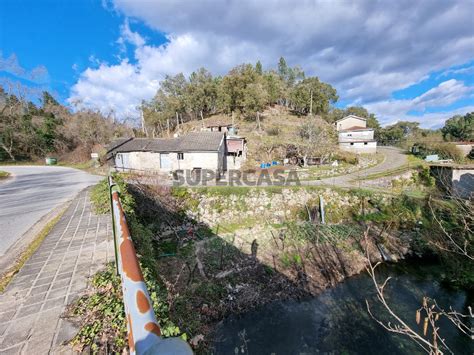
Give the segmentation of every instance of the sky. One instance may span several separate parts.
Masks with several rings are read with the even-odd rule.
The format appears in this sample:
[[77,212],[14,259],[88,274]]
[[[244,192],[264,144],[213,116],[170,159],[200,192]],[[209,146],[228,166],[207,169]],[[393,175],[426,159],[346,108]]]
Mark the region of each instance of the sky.
[[283,55],[289,64],[302,66],[307,75],[316,76],[337,88],[340,99],[336,106],[361,105],[377,115],[380,122],[385,125],[401,120],[418,121],[425,128],[440,128],[446,119],[455,115],[474,111],[474,0],[399,0],[395,1],[359,0],[285,0],[275,1],[241,0],[201,1],[193,0],[2,0],[0,11],[0,84],[13,88],[18,82],[36,92],[48,90],[63,103],[75,108],[83,107],[101,110],[105,114],[112,112],[121,119],[138,117],[137,104],[153,97],[165,75],[174,75],[181,72],[187,75],[201,67],[207,67],[214,75],[224,75],[237,64],[262,62],[264,69],[276,68],[278,60]]

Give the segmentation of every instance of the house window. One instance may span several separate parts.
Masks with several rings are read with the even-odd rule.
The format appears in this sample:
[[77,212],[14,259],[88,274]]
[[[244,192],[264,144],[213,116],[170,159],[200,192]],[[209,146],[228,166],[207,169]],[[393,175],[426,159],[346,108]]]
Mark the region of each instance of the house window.
[[184,153],[177,153],[177,159],[180,160],[184,160]]
[[369,143],[365,142],[364,141],[364,145],[367,145]]
[[353,134],[348,134],[349,137],[353,136],[351,135]]
[[353,144],[355,143],[350,143],[351,146],[355,145]]

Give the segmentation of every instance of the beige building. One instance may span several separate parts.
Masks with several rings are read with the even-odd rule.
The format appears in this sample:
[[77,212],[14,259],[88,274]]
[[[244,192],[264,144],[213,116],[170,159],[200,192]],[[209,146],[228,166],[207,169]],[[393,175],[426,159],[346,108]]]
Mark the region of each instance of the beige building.
[[198,171],[204,169],[212,170],[220,174],[226,170],[226,152],[225,135],[220,132],[194,132],[183,136],[171,139],[152,139],[138,138],[117,140],[111,144],[107,153],[107,158],[117,171],[136,172],[159,172],[168,173],[180,170],[185,170]]
[[470,199],[474,198],[474,165],[450,164],[432,164],[430,167],[430,172],[436,179],[436,184],[442,189],[452,196],[466,199]]
[[353,115],[349,115],[335,122],[335,124],[338,135],[339,146],[341,150],[343,150],[358,153],[376,153],[377,149],[377,143],[374,137],[374,130],[371,128],[367,128],[367,119]]
[[455,144],[458,150],[462,153],[464,157],[468,156],[474,148],[474,142],[456,142],[452,143]]

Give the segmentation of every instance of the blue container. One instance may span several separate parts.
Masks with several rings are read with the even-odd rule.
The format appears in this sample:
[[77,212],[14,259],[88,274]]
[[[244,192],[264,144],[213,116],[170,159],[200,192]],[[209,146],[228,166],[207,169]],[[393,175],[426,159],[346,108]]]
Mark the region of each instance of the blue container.
[[266,164],[265,163],[261,163],[260,166],[260,168],[263,168],[261,169],[265,168]]
[[279,164],[278,163],[277,161],[272,161],[272,165],[274,166]]
[[267,162],[266,167],[271,167],[271,165],[272,164],[268,163]]

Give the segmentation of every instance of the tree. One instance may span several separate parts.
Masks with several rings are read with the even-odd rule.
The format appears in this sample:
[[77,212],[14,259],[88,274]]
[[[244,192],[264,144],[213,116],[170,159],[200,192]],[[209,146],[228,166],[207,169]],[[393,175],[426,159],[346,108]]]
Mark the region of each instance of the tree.
[[196,118],[200,115],[201,117],[215,111],[217,104],[217,86],[216,82],[213,78],[211,73],[204,68],[200,68],[197,72],[193,72],[190,76],[185,95],[186,106],[194,113]]
[[334,129],[331,125],[320,119],[316,119],[302,125],[299,130],[300,140],[295,144],[299,153],[303,158],[305,167],[307,163],[307,158],[312,156],[321,157],[325,159],[336,150],[336,134]]
[[395,124],[382,128],[377,131],[378,139],[380,142],[389,145],[399,144],[403,141],[417,134],[420,130],[418,122],[400,121]]
[[278,65],[278,73],[280,77],[281,80],[285,82],[287,79],[289,71],[289,68],[284,57],[280,57]]
[[473,112],[463,115],[465,116],[457,115],[452,117],[445,122],[445,126],[441,129],[443,136],[443,138],[447,140],[474,141],[474,112]]
[[262,75],[263,74],[263,70],[262,65],[260,61],[257,61],[255,68],[256,71],[258,75]]
[[312,113],[320,114],[324,114],[328,112],[330,107],[330,104],[336,102],[338,98],[336,90],[328,84],[319,81],[318,77],[312,77],[301,80],[292,90],[290,96],[292,105],[295,110],[303,114],[308,114],[312,109]]
[[[249,86],[252,84],[257,84],[261,79],[251,64],[243,64],[232,69],[222,80],[220,87],[220,99],[221,107],[225,112],[229,113],[234,111],[238,111],[245,114],[255,112],[252,106],[255,106],[255,101],[250,99],[248,91],[252,93],[257,93],[257,87],[258,86]],[[264,89],[263,85],[258,87],[258,89]],[[260,102],[259,98],[256,102]]]
[[281,79],[278,74],[274,71],[269,71],[264,73],[263,78],[265,89],[268,95],[268,100],[270,104],[276,103],[283,97],[284,89],[283,83]]

